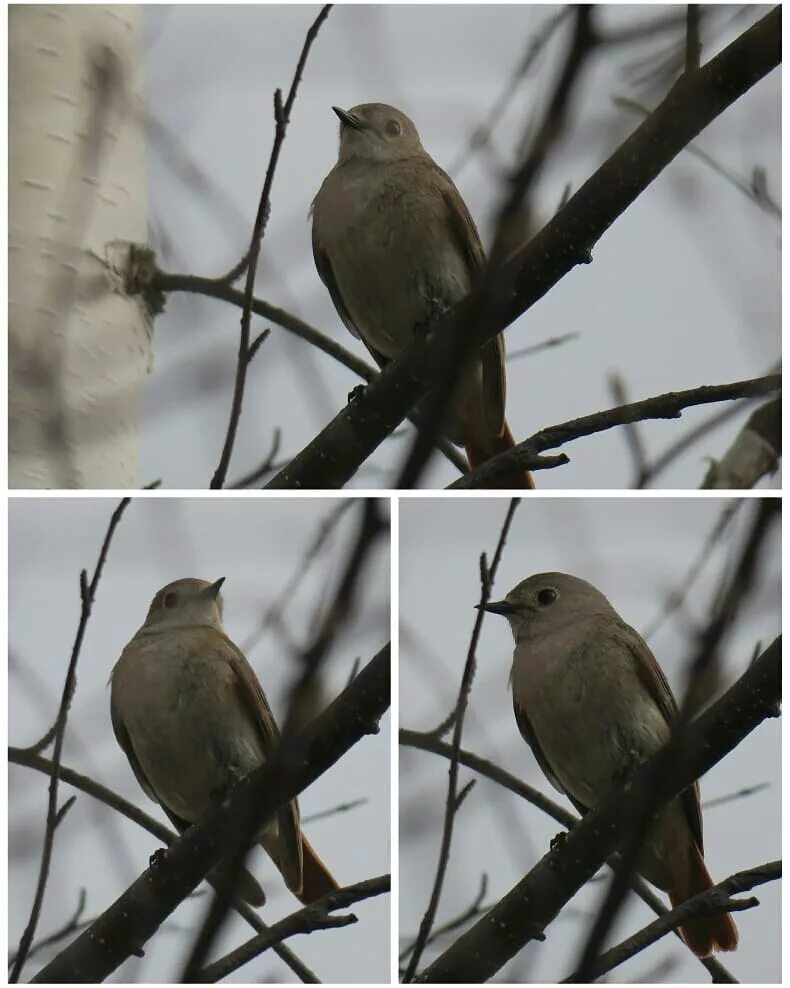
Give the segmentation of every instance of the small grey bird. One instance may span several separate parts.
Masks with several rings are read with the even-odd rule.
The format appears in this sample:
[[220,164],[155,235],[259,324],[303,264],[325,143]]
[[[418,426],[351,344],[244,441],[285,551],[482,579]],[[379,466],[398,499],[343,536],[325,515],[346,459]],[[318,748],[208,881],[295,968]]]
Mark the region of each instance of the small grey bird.
[[[643,638],[620,618],[605,596],[587,581],[561,573],[540,573],[521,582],[501,601],[488,603],[484,609],[507,617],[515,640],[512,674],[513,703],[518,726],[546,777],[560,791],[566,794],[582,814],[600,802],[614,785],[668,741],[677,707],[666,677]],[[661,809],[647,837],[638,868],[645,878],[668,893],[673,906],[713,886],[704,862],[699,787],[696,783]],[[713,949],[734,950],[739,936],[730,914],[689,920],[680,930],[684,940],[698,956],[707,956]]]
[[[158,802],[179,832],[186,829],[235,783],[266,761],[280,740],[277,726],[262,688],[244,655],[223,631],[221,587],[225,578],[212,583],[187,577],[164,586],[154,597],[144,623],[123,651],[111,674],[111,715],[115,736],[126,754],[139,784],[150,798]],[[282,874],[287,886],[305,904],[339,887],[301,832],[297,799],[293,800],[266,824],[259,841]],[[238,891],[251,905],[262,905],[265,898],[259,883],[247,872],[243,872]]]
[[[455,184],[424,150],[413,122],[401,111],[385,104],[371,102],[347,111],[332,107],[341,121],[339,158],[314,198],[312,240],[316,267],[345,326],[365,344],[380,368],[392,360],[428,325],[470,293],[486,262],[476,226]],[[481,348],[462,373],[443,429],[454,444],[464,446],[472,468],[515,444],[505,417],[504,343],[500,334]],[[533,488],[530,474],[516,470],[496,483],[499,488]]]

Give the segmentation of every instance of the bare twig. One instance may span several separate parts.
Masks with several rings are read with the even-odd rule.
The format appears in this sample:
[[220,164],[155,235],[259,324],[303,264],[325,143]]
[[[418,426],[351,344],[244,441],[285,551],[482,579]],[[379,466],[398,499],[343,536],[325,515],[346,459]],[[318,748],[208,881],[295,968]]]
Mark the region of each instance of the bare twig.
[[667,595],[662,610],[643,631],[643,636],[647,641],[655,634],[664,622],[669,617],[682,606],[691,587],[696,580],[713,550],[723,536],[739,509],[747,502],[734,499],[726,502],[714,526],[680,584]]
[[221,981],[266,950],[292,936],[329,928],[347,926],[357,921],[353,914],[337,917],[330,915],[333,911],[347,907],[357,902],[389,892],[391,883],[389,875],[383,875],[332,892],[275,923],[265,933],[253,938],[203,969],[196,980],[200,983],[212,983]]
[[[471,904],[457,916],[440,926],[435,927],[427,941],[426,946],[434,942],[442,936],[458,928],[487,909],[482,905],[487,893],[488,883],[488,876],[484,873],[481,877],[480,887]],[[415,944],[411,943],[400,952],[399,959],[403,961],[412,951]]]
[[[630,422],[623,425],[623,433],[628,447],[630,451],[636,474],[641,475],[645,472],[647,465],[647,455],[644,443],[636,422]],[[609,383],[613,399],[616,405],[621,406],[627,403],[628,398],[624,380],[620,375],[615,373],[611,375]]]
[[272,443],[269,452],[261,464],[253,470],[235,482],[229,485],[230,489],[245,489],[253,486],[256,482],[261,480],[272,468],[280,449],[281,439],[281,431],[279,427],[274,428]]
[[77,631],[65,679],[58,715],[51,731],[36,745],[29,750],[37,755],[54,737],[53,768],[50,778],[46,825],[37,885],[29,919],[20,941],[17,956],[9,977],[9,982],[17,982],[28,956],[42,908],[54,843],[55,830],[60,817],[57,803],[60,768],[67,717],[76,684],[76,669],[84,636],[113,535],[131,498],[123,498],[111,516],[101,547],[93,575],[89,584],[86,570],[82,570],[79,577],[81,612]]
[[[779,879],[782,872],[781,862],[776,861],[734,874],[711,888],[692,897],[617,945],[600,955],[587,974],[590,980],[596,980],[670,933],[694,918],[718,915],[726,911],[740,911],[760,905],[756,897],[745,900],[732,900],[730,896]],[[579,983],[582,972],[576,971],[560,983]]]
[[[749,179],[745,179],[728,170],[709,154],[697,145],[690,142],[683,150],[701,161],[776,220],[781,221],[781,209],[768,193],[764,181],[755,183],[754,175]],[[616,96],[612,101],[617,105],[638,113],[644,117],[648,117],[651,111],[641,103],[628,97]]]
[[578,332],[571,332],[554,337],[551,337],[533,344],[507,353],[506,360],[510,363],[521,358],[534,355],[545,350],[561,346],[575,339],[579,338],[581,334]]
[[[73,932],[84,927],[90,920],[81,920],[84,912],[86,903],[86,889],[80,888],[77,905],[71,917],[58,929],[48,936],[43,938],[32,945],[28,952],[28,961],[41,950],[56,943]],[[9,964],[14,963],[18,951],[13,951],[9,958]]]
[[484,608],[490,598],[491,589],[514,515],[521,499],[515,498],[510,501],[490,569],[483,554],[481,558],[481,589],[478,613],[476,617],[471,637],[458,695],[452,743],[453,755],[451,759],[442,838],[436,873],[428,905],[421,921],[414,947],[404,977],[405,983],[413,980],[424,949],[428,941],[437,911],[449,857],[454,821],[458,806],[457,797],[459,759],[464,718],[476,666],[476,650],[485,612]]
[[276,90],[274,96],[275,137],[253,229],[247,264],[244,305],[242,314],[238,357],[232,404],[228,428],[219,463],[211,481],[211,489],[221,489],[224,485],[241,414],[247,371],[255,346],[250,347],[250,328],[254,282],[258,259],[270,212],[271,191],[280,153],[290,119],[290,115],[309,52],[321,26],[331,10],[331,5],[325,5],[308,30],[285,104],[280,89]]
[[686,38],[685,61],[685,71],[688,75],[699,69],[701,52],[700,27],[700,10],[697,4],[688,4],[686,14]]
[[516,467],[532,470],[545,468],[547,464],[540,455],[543,451],[556,448],[570,441],[628,423],[650,419],[678,418],[685,408],[709,403],[770,394],[781,388],[781,375],[769,375],[764,377],[721,385],[705,386],[679,392],[671,392],[641,401],[600,412],[544,429],[507,451],[492,458],[450,485],[448,489],[464,489],[481,487],[494,482],[504,473]]

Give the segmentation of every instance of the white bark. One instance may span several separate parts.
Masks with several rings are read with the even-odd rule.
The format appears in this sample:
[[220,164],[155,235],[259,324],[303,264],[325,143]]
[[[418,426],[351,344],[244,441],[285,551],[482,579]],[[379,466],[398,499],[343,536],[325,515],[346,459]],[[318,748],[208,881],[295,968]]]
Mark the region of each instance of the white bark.
[[9,487],[14,488],[72,487],[127,488],[138,486],[140,400],[143,382],[151,363],[151,323],[140,300],[125,296],[102,263],[108,242],[120,239],[144,243],[148,237],[144,128],[142,122],[141,12],[138,7],[19,6],[9,10]]

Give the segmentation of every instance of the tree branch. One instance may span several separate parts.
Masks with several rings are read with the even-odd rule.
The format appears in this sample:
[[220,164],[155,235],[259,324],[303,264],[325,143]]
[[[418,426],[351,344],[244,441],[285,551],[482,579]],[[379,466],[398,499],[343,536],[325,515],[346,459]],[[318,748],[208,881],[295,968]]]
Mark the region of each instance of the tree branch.
[[556,448],[576,439],[598,433],[620,425],[651,419],[679,418],[683,409],[708,403],[765,395],[777,391],[781,386],[781,376],[777,374],[754,379],[716,386],[708,385],[684,391],[669,393],[610,409],[544,429],[509,450],[490,459],[451,484],[448,489],[472,489],[490,484],[516,465],[531,470],[546,468],[546,458],[539,456],[543,451]]
[[37,885],[29,920],[21,938],[16,958],[9,979],[10,983],[18,981],[32,943],[42,907],[53,849],[55,830],[61,818],[58,809],[57,800],[61,760],[68,712],[76,685],[76,669],[84,636],[113,535],[131,499],[127,497],[121,500],[112,515],[105,534],[92,578],[89,584],[86,571],[81,571],[79,581],[81,601],[81,614],[63,689],[60,706],[54,726],[41,741],[32,747],[31,752],[37,754],[47,746],[54,736],[53,769],[50,778],[46,826]]
[[476,650],[485,614],[485,605],[489,601],[492,584],[496,574],[513,517],[521,500],[514,498],[510,502],[502,527],[490,570],[484,553],[480,559],[481,579],[480,602],[471,637],[454,713],[454,727],[451,758],[442,838],[433,887],[404,976],[404,982],[412,981],[434,923],[449,858],[454,820],[460,804],[457,794],[459,757],[464,718],[476,666]]
[[[742,901],[730,899],[732,894],[749,890],[755,886],[776,880],[782,876],[781,862],[775,861],[762,866],[737,873],[686,901],[657,919],[624,941],[599,956],[588,971],[590,979],[596,980],[648,947],[670,932],[685,924],[689,919],[719,914],[725,911],[737,911],[754,907],[760,903],[754,898]],[[577,971],[560,983],[577,983],[579,979]]]
[[299,934],[308,934],[317,930],[349,925],[357,921],[353,914],[337,917],[329,915],[335,910],[345,908],[359,901],[389,892],[391,884],[390,875],[383,875],[347,887],[338,889],[307,905],[274,924],[265,932],[241,945],[222,958],[204,968],[197,979],[198,983],[212,983],[220,981],[268,949],[290,937]]
[[276,90],[274,95],[275,137],[254,225],[249,252],[246,259],[246,277],[236,374],[229,424],[219,463],[210,484],[212,489],[221,489],[224,485],[241,413],[247,370],[257,347],[258,340],[250,347],[250,328],[254,282],[258,259],[270,212],[271,191],[280,153],[290,119],[290,115],[309,52],[320,28],[331,10],[331,5],[325,5],[309,29],[306,36],[286,101],[283,106],[280,89]]

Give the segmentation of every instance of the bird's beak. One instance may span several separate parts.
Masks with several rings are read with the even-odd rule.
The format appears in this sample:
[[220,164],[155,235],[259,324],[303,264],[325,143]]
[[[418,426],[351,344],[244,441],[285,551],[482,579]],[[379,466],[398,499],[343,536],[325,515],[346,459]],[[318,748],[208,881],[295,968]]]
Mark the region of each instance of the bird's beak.
[[489,602],[484,605],[475,605],[477,608],[493,613],[506,616],[514,613],[518,608],[514,605],[506,600]]
[[338,117],[342,124],[356,130],[360,130],[364,129],[364,124],[360,118],[334,105],[332,109]]
[[204,592],[209,599],[216,599],[226,578],[222,577],[208,587]]

